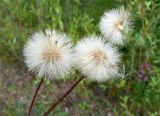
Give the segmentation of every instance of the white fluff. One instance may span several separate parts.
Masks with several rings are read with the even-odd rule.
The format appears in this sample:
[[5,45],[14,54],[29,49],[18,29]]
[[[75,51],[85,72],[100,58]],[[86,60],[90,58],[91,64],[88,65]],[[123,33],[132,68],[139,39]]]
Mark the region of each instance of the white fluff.
[[39,76],[43,76],[48,77],[51,79],[59,78],[62,77],[70,71],[73,63],[73,54],[72,45],[68,37],[64,34],[59,33],[54,30],[47,30],[44,32],[38,32],[36,33],[29,39],[24,48],[24,52],[25,62],[30,70],[35,71],[37,72]]
[[102,33],[108,41],[115,44],[119,44],[119,45],[123,44],[123,41],[124,37],[122,33],[123,32],[127,30],[128,30],[129,24],[130,23],[128,17],[129,19],[129,12],[122,10],[113,9],[113,10],[106,11],[102,17],[101,16],[100,25],[100,29]]
[[79,42],[78,43],[75,48],[76,65],[83,75],[87,76],[89,79],[99,81],[105,81],[111,78],[118,76],[118,70],[117,66],[120,60],[120,56],[116,49],[112,47],[109,43],[105,43],[101,38],[102,37],[92,37],[94,36],[86,38],[85,39]]

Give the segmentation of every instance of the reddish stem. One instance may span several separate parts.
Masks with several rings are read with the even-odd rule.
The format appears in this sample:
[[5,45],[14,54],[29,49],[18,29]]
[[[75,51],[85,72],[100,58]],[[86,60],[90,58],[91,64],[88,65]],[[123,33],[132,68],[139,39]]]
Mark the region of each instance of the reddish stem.
[[48,111],[44,113],[44,116],[47,116],[60,102],[62,102],[63,99],[76,87],[80,82],[82,80],[86,77],[82,76],[81,76],[79,80],[77,80],[65,94],[57,101],[50,107]]
[[33,97],[31,104],[29,108],[28,116],[32,115],[31,114],[32,108],[36,97],[41,86],[43,81],[43,78],[42,78],[39,84],[38,85],[38,86]]

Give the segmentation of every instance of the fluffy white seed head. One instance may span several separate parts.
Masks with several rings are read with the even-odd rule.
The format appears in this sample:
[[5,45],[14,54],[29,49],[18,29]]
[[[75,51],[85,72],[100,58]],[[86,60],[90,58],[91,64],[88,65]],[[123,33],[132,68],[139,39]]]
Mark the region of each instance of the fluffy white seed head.
[[114,9],[109,11],[108,12],[107,10],[101,18],[100,23],[100,29],[102,33],[108,41],[115,44],[119,44],[119,45],[123,44],[123,41],[124,37],[122,33],[129,29],[130,28],[128,28],[130,24],[128,23],[130,23],[129,18],[129,12],[124,10],[120,10]]
[[81,41],[76,45],[75,50],[76,64],[81,73],[86,76],[92,80],[101,81],[105,81],[111,78],[118,76],[118,70],[117,66],[120,61],[120,56],[116,49],[112,47],[109,43],[105,43],[104,40],[101,39],[101,37],[92,37],[94,36],[86,38],[85,39]]
[[44,32],[38,32],[36,33],[29,39],[24,48],[24,52],[25,62],[30,70],[32,71],[36,71],[37,72],[39,76],[43,76],[48,77],[51,79],[59,78],[64,76],[65,74],[69,72],[72,66],[73,62],[73,55],[72,44],[67,36],[64,34],[59,33],[54,30],[47,30]]

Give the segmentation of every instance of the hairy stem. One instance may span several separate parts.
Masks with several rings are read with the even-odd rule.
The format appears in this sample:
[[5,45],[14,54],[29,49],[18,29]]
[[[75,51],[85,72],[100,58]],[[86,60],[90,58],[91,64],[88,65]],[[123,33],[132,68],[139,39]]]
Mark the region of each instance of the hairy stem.
[[47,116],[59,103],[72,91],[80,82],[82,80],[86,77],[82,76],[81,75],[80,79],[77,80],[65,94],[57,101],[50,107],[48,111],[44,113],[44,116]]
[[31,104],[29,108],[28,116],[32,115],[31,114],[32,108],[36,97],[41,86],[43,81],[43,78],[42,78],[39,84],[38,85],[38,86],[34,94]]

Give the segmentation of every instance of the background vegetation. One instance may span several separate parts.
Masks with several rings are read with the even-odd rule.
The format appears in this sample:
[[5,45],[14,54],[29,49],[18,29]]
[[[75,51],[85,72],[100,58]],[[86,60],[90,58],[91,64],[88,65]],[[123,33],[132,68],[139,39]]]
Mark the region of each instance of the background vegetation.
[[[103,83],[90,82],[89,80],[84,80],[70,95],[70,96],[53,111],[51,115],[66,116],[74,115],[87,116],[124,115],[141,115],[156,116],[160,115],[160,47],[158,47],[160,44],[160,0],[0,0],[0,65],[1,63],[0,72],[0,112],[1,116],[19,116],[26,115],[34,90],[40,79],[34,76],[27,71],[23,62],[23,53],[22,53],[24,44],[29,36],[33,33],[39,30],[43,30],[47,28],[55,28],[63,32],[68,33],[69,36],[72,37],[74,42],[85,36],[93,34],[100,34],[98,25],[100,18],[103,14],[103,12],[109,9],[123,7],[130,11],[134,24],[132,31],[128,36],[125,46],[119,47],[121,52],[123,53],[123,63],[121,67],[123,69],[125,78],[113,82],[111,81]],[[46,80],[40,92],[33,110],[33,115],[42,115],[45,110],[51,105],[52,101],[62,95],[78,76],[77,74],[71,74],[72,79],[57,81],[51,81]]]

